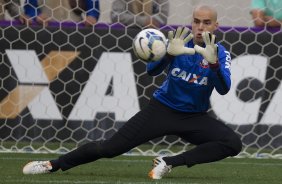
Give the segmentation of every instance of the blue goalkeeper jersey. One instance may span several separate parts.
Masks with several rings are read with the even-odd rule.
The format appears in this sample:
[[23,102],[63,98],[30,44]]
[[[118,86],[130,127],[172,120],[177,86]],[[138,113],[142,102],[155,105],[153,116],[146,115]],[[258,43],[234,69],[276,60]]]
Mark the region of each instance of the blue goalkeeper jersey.
[[[222,45],[218,43],[218,58],[219,62],[218,65],[209,65],[207,61],[203,57],[203,56],[197,53],[194,55],[181,55],[169,58],[167,56],[160,61],[156,62],[149,62],[147,65],[147,70],[148,74],[154,76],[159,74],[168,67],[167,75],[165,80],[161,86],[155,91],[153,95],[157,100],[173,109],[184,112],[205,112],[208,110],[210,103],[210,97],[214,88],[215,88],[218,93],[222,95],[226,94],[229,90],[231,85],[230,73],[231,59],[230,54]],[[195,47],[192,40],[185,45],[191,48]]]

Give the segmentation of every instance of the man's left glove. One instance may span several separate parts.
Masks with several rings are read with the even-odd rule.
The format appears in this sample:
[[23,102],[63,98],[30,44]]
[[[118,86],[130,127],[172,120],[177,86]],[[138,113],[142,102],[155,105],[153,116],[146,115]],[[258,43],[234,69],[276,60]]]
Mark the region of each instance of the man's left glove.
[[176,56],[184,54],[193,55],[195,54],[195,52],[194,48],[189,48],[185,46],[186,43],[190,41],[193,37],[193,35],[192,33],[188,34],[190,30],[186,27],[178,27],[175,33],[175,35],[173,31],[169,31],[168,34],[168,41],[167,52],[169,55]]
[[195,51],[203,56],[205,60],[209,62],[209,64],[216,64],[218,62],[217,51],[217,44],[215,44],[215,35],[210,33],[211,32],[203,32],[202,34],[203,40],[206,46],[205,48],[201,47],[197,45],[194,46]]

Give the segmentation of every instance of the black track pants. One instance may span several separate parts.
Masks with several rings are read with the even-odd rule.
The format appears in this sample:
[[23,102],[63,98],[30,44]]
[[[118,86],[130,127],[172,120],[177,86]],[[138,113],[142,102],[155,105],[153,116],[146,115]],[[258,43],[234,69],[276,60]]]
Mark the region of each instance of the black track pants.
[[62,170],[66,170],[76,166],[94,161],[101,158],[111,158],[119,155],[125,153],[135,147],[152,139],[167,135],[176,135],[182,138],[188,142],[197,145],[194,149],[187,151],[181,154],[185,157],[186,165],[190,167],[196,164],[205,163],[219,160],[231,156],[237,155],[241,150],[242,144],[239,138],[234,131],[223,123],[211,117],[206,113],[186,113],[173,110],[165,106],[153,98],[147,107],[146,107],[135,115],[118,130],[110,139],[103,141],[94,141],[86,144],[64,155],[60,156],[57,162]]

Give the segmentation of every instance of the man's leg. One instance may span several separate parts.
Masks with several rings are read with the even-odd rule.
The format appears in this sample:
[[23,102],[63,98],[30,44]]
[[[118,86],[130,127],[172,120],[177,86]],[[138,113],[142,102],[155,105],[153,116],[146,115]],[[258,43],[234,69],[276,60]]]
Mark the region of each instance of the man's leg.
[[[179,135],[180,137],[193,144],[197,146],[196,147],[179,155],[171,157],[165,157],[164,159],[167,165],[172,165],[174,167],[182,165],[187,165],[189,168],[196,164],[207,163],[220,160],[225,158],[229,156],[235,156],[241,151],[242,147],[242,143],[237,134],[229,127],[223,123],[205,114],[204,116],[200,116],[195,118],[188,119],[188,122],[183,121],[180,126],[183,130]],[[187,126],[184,125],[186,122]],[[187,127],[185,131],[185,127]]]
[[53,167],[52,171],[55,171],[59,169],[66,170],[76,166],[94,161],[101,158],[109,158],[117,156],[126,152],[137,146],[150,140],[158,137],[163,136],[168,132],[169,128],[166,127],[171,123],[169,112],[163,111],[166,109],[162,109],[162,105],[154,101],[145,108],[134,116],[119,129],[110,139],[103,141],[94,141],[86,144],[78,148],[77,149],[59,157],[59,159],[50,161]]

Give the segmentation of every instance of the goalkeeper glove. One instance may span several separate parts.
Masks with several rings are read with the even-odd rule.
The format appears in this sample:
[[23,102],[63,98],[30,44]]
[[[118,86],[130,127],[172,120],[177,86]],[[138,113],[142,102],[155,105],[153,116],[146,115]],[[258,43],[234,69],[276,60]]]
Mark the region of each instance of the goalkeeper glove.
[[215,35],[210,33],[211,32],[203,32],[202,34],[203,40],[206,46],[205,48],[201,47],[197,45],[194,46],[195,51],[203,56],[206,61],[208,61],[209,64],[216,64],[218,62],[217,51],[217,44],[215,44]]
[[185,44],[190,41],[193,37],[193,35],[192,33],[188,34],[189,30],[187,27],[181,28],[183,27],[178,27],[174,36],[174,31],[169,31],[168,34],[168,43],[167,52],[169,55],[176,56],[184,54],[188,54],[191,55],[195,54],[195,50],[196,49],[192,48],[185,47]]

